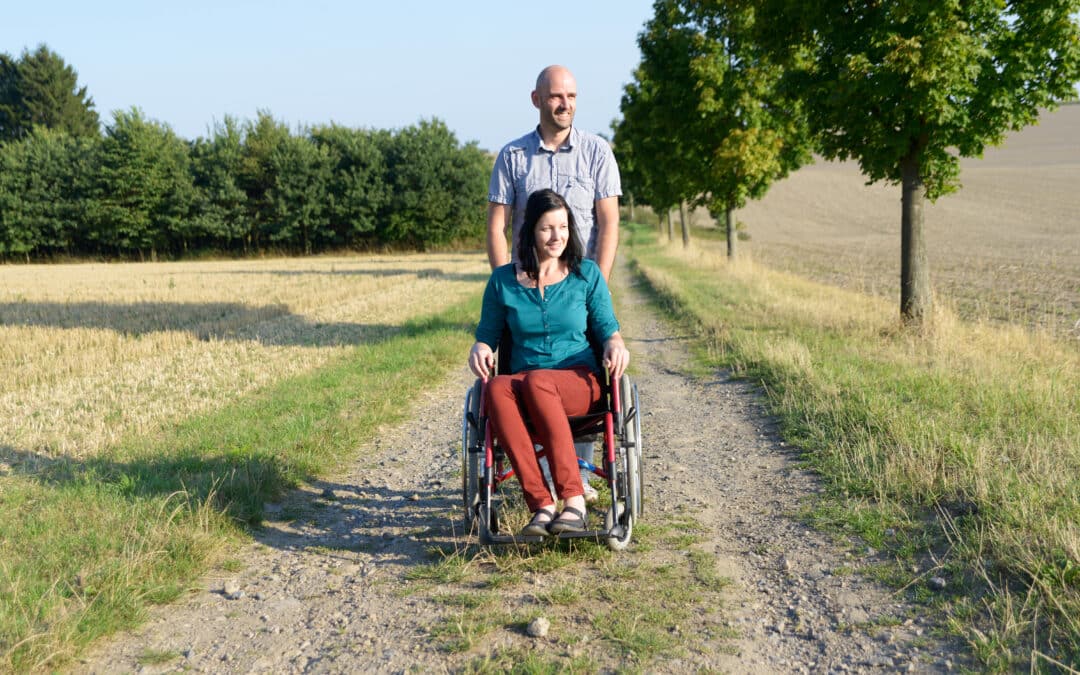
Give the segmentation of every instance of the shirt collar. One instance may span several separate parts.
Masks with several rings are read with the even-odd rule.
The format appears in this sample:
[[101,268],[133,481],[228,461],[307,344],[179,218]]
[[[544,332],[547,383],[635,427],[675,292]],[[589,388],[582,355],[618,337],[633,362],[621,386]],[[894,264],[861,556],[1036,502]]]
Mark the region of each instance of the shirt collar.
[[[556,151],[573,149],[580,137],[580,133],[576,127],[572,126],[569,134],[565,142]],[[552,151],[544,146],[542,138],[540,134],[539,125],[533,130],[533,134],[537,150],[543,150]]]

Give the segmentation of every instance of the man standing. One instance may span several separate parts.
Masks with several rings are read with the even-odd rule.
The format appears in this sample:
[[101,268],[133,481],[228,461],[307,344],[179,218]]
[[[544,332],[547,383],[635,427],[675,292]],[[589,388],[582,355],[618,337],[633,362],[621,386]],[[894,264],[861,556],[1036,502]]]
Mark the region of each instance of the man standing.
[[[511,261],[506,238],[507,225],[511,226],[511,242],[516,241],[529,194],[543,188],[553,189],[566,199],[571,209],[586,256],[596,261],[605,279],[609,281],[618,241],[620,178],[615,158],[608,142],[599,136],[580,131],[573,126],[577,94],[576,81],[568,68],[553,64],[540,72],[531,95],[532,103],[539,111],[539,124],[534,130],[504,146],[496,159],[489,186],[487,249],[490,266],[494,269]],[[578,443],[578,456],[592,463],[592,443]],[[586,501],[595,501],[597,492],[588,484],[588,475],[583,471]]]

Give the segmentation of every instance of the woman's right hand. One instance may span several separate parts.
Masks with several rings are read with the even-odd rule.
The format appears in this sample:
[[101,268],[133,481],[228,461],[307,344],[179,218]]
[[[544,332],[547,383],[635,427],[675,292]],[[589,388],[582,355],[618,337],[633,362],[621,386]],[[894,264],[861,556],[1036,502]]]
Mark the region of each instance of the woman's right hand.
[[468,364],[473,373],[479,377],[486,380],[491,375],[495,365],[495,360],[494,353],[490,346],[481,342],[476,342],[471,349],[469,355]]

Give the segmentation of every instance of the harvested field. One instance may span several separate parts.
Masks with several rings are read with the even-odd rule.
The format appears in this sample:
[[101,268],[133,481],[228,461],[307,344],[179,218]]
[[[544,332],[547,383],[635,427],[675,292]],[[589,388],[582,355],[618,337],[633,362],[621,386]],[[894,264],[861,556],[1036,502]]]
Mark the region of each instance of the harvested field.
[[284,377],[314,368],[360,344],[391,336],[408,317],[433,312],[476,294],[487,276],[486,261],[479,255],[401,255],[172,263],[0,266],[0,397],[0,434],[9,448],[46,456],[92,457],[125,435],[150,433],[161,424],[216,407]]
[[[1024,324],[1062,336],[1080,337],[1080,104],[1071,104],[1044,115],[1039,124],[1008,136],[1003,146],[986,151],[984,158],[963,160],[960,178],[963,188],[925,207],[926,233],[932,283],[937,301],[956,310],[962,317]],[[855,162],[821,162],[804,168],[774,186],[764,199],[750,204],[736,215],[752,238],[746,247],[756,261],[815,279],[899,300],[900,258],[900,187],[881,184],[867,186]]]

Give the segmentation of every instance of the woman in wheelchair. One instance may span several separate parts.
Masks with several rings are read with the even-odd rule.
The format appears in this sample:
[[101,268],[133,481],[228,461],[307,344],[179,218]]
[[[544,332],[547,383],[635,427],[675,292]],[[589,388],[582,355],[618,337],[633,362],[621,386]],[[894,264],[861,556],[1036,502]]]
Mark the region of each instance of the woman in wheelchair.
[[[530,536],[582,531],[586,528],[584,492],[568,417],[587,414],[602,401],[600,366],[607,368],[612,379],[620,378],[630,361],[612,307],[609,289],[596,263],[583,257],[583,248],[565,199],[547,188],[529,195],[524,221],[514,248],[518,260],[493,271],[485,291],[475,343],[469,354],[469,367],[480,379],[494,375],[494,350],[507,327],[512,344],[509,373],[496,375],[488,384],[486,405],[496,437],[506,452],[522,487],[532,519],[520,534]],[[532,426],[537,441],[545,448],[557,496],[564,501],[564,508],[556,517],[554,500],[544,479],[526,419]],[[602,346],[602,364],[598,364],[589,336]]]

